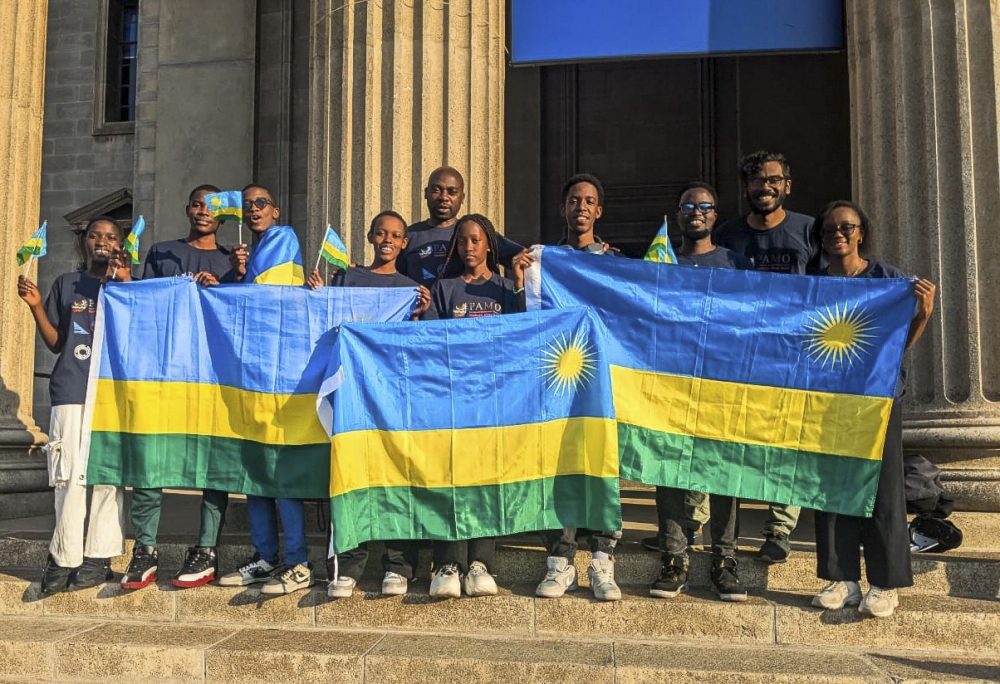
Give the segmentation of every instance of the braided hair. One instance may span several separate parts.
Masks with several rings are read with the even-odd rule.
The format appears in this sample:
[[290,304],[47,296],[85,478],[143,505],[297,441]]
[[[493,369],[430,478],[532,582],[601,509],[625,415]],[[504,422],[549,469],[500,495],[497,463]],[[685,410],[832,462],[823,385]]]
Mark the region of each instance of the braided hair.
[[467,214],[458,219],[449,247],[444,269],[440,277],[444,279],[458,276],[465,272],[465,267],[457,248],[459,232],[463,223],[471,221],[480,227],[487,239],[488,251],[486,257],[486,263],[489,270],[499,275],[498,251],[498,243],[497,234],[494,226],[488,218],[480,214]]

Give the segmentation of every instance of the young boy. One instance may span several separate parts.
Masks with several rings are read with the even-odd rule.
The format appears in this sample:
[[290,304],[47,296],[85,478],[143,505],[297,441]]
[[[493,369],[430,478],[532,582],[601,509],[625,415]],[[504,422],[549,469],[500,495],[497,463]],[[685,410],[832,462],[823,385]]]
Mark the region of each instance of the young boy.
[[[577,573],[573,563],[580,538],[587,538],[592,552],[592,561],[587,572],[595,599],[609,601],[622,599],[621,591],[615,580],[613,552],[622,531],[599,531],[570,528],[540,532],[542,540],[548,552],[547,573],[536,589],[536,596],[548,598],[559,598],[566,592],[577,588]],[[572,176],[564,185],[560,213],[566,222],[566,236],[559,244],[566,247],[595,254],[615,254],[594,232],[594,225],[603,213],[604,190],[600,181],[589,173]]]
[[[85,480],[86,455],[81,453],[81,439],[97,304],[102,284],[111,277],[119,281],[128,281],[131,273],[119,257],[124,234],[113,218],[102,216],[89,221],[84,234],[84,246],[87,266],[85,270],[63,274],[56,279],[43,307],[39,288],[23,275],[18,278],[18,295],[29,306],[40,336],[48,349],[59,356],[52,371],[49,387],[52,408],[48,451],[50,480],[55,489],[55,527],[41,584],[42,593],[48,595],[70,588],[76,589],[96,586],[113,578],[109,558],[124,553],[122,514],[123,489],[112,486],[80,486]],[[92,490],[88,524],[84,536],[84,524],[88,516],[87,491]]]
[[[148,250],[142,279],[176,276],[189,276],[203,285],[214,285],[230,276],[229,251],[217,244],[218,221],[212,218],[205,202],[205,195],[220,191],[215,185],[200,185],[191,191],[185,211],[189,224],[189,234],[184,238],[155,244]],[[130,519],[135,529],[135,544],[131,561],[121,581],[122,587],[129,590],[140,589],[157,580],[158,564],[157,536],[162,504],[162,489],[137,489],[133,490]],[[171,581],[173,585],[184,588],[203,585],[215,579],[218,572],[217,548],[228,503],[228,493],[215,490],[204,490],[202,497],[198,545],[188,548],[183,566]]]
[[[371,267],[354,267],[338,271],[332,279],[333,286],[358,287],[418,287],[418,301],[413,316],[417,319],[430,305],[430,292],[424,287],[396,271],[397,258],[408,242],[406,221],[396,211],[386,210],[373,217],[366,239],[374,248],[374,258]],[[382,585],[382,595],[405,595],[418,560],[419,541],[411,540],[391,540],[384,542],[385,550],[382,561],[385,573]],[[350,598],[368,560],[368,545],[363,543],[359,548],[340,553],[327,561],[329,578],[328,595],[332,598]],[[319,271],[314,269],[306,284],[314,290],[323,284]]]
[[[304,501],[296,499],[279,499],[247,495],[251,540],[256,552],[236,570],[221,577],[218,583],[223,586],[243,586],[262,583],[261,594],[286,594],[312,586],[314,581],[305,534]],[[282,285],[300,285],[304,283],[301,253],[296,235],[291,227],[275,225],[280,213],[272,194],[265,188],[252,184],[243,189],[243,221],[259,239],[253,251],[249,256],[245,245],[238,245],[230,256],[237,282]],[[278,510],[284,534],[285,557],[283,566],[279,561]]]

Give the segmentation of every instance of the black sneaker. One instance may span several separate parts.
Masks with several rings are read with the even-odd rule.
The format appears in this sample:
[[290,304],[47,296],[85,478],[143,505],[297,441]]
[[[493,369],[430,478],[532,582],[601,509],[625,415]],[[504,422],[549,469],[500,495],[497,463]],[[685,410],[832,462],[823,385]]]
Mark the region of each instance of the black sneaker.
[[158,568],[158,551],[156,547],[148,547],[136,545],[133,550],[132,558],[121,580],[122,588],[128,590],[135,590],[143,588],[156,581]]
[[673,598],[688,590],[687,575],[687,560],[682,556],[673,556],[663,564],[660,575],[654,582],[649,590],[650,596],[661,598]]
[[91,558],[85,557],[82,565],[78,568],[74,574],[70,584],[70,590],[83,589],[97,586],[107,581],[113,580],[114,574],[110,566],[110,559],[106,558]]
[[714,557],[712,560],[711,579],[714,589],[719,596],[721,600],[729,602],[739,602],[746,601],[748,597],[747,592],[740,581],[737,573],[738,563],[734,557]]
[[[699,545],[703,543],[703,533],[702,528],[695,529],[685,528],[685,533],[688,545],[689,546]],[[659,541],[659,536],[652,536],[641,539],[641,543],[643,547],[651,551],[660,552]]]
[[41,592],[46,595],[52,595],[63,591],[67,589],[72,574],[76,568],[66,568],[58,565],[51,555],[49,555],[45,565],[41,582]]
[[757,561],[767,564],[778,564],[786,562],[791,549],[789,539],[787,534],[781,532],[771,531],[765,531],[765,542],[761,547],[756,557]]
[[172,579],[172,584],[177,587],[186,588],[201,586],[215,579],[218,571],[218,561],[215,547],[189,547],[182,567],[178,574]]

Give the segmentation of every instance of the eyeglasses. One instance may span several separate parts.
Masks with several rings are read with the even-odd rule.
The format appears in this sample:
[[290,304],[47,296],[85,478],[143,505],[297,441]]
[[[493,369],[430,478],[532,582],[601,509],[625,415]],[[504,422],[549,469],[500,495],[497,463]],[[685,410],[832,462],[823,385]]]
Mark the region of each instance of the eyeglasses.
[[243,200],[243,210],[249,210],[253,207],[255,207],[259,210],[263,210],[267,205],[275,205],[272,201],[264,197],[259,197],[253,200]]
[[715,210],[715,204],[708,202],[703,202],[695,203],[688,202],[679,204],[679,209],[681,213],[688,215],[694,214],[697,211],[706,214]]
[[765,185],[772,187],[777,187],[790,178],[782,175],[775,175],[766,177],[758,176],[752,176],[747,179],[747,185],[752,188],[758,187],[762,187]]
[[845,223],[838,226],[823,226],[821,232],[824,237],[831,237],[838,232],[846,237],[852,236],[860,226],[856,224]]

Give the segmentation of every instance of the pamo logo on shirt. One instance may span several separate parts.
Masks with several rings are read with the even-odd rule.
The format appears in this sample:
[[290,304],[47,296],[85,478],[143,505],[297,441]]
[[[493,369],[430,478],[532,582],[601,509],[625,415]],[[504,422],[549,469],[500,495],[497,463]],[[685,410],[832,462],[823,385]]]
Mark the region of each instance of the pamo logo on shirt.
[[74,357],[79,360],[83,361],[89,359],[91,355],[91,347],[84,344],[79,344],[74,349]]
[[457,305],[453,308],[452,315],[453,318],[474,317],[498,315],[502,313],[502,307],[499,302],[491,301],[489,302],[470,302]]

